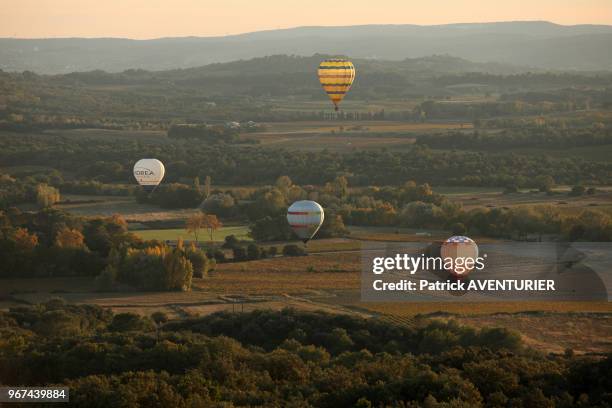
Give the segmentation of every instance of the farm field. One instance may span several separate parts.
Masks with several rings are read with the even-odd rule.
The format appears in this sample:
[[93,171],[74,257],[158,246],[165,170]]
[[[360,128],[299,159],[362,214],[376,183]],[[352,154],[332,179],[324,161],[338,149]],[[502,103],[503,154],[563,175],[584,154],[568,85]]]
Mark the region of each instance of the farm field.
[[[437,302],[393,303],[361,302],[360,295],[361,248],[364,240],[395,241],[427,241],[446,238],[449,233],[442,231],[428,231],[429,235],[416,235],[424,231],[404,228],[366,228],[350,227],[350,238],[312,240],[306,248],[309,255],[301,257],[276,257],[254,261],[218,264],[216,269],[208,277],[194,280],[191,292],[146,292],[122,290],[115,292],[98,292],[93,277],[18,279],[4,279],[0,291],[0,309],[27,304],[33,304],[60,297],[71,303],[95,304],[120,312],[132,312],[145,315],[158,311],[166,312],[171,318],[207,315],[219,311],[247,312],[257,309],[279,310],[288,307],[306,311],[315,310],[379,319],[401,325],[411,326],[426,323],[423,317],[439,319],[454,319],[460,323],[480,327],[488,326],[505,327],[520,332],[524,341],[535,349],[546,352],[562,353],[566,348],[571,348],[577,353],[602,353],[612,350],[612,304],[591,302],[529,302],[443,303]],[[145,239],[175,239],[186,231],[182,229],[134,231]],[[228,226],[217,232],[215,240],[220,241],[227,233],[245,237],[246,226]],[[281,248],[286,243],[269,243]]]
[[[194,241],[194,235],[183,228],[178,228],[176,229],[162,229],[140,230],[131,231],[144,240],[174,241],[180,238],[186,241]],[[230,235],[234,235],[240,240],[250,240],[252,239],[248,236],[249,230],[248,226],[227,226],[214,231],[212,239],[213,242],[220,242],[224,241],[225,237]],[[210,237],[207,231],[202,229],[199,234],[199,240],[202,242],[211,242]]]
[[345,132],[378,132],[382,133],[387,132],[412,132],[416,131],[420,132],[453,129],[469,129],[473,128],[473,124],[466,122],[433,122],[427,123],[388,121],[295,121],[291,122],[276,122],[264,123],[265,131],[256,133],[254,135],[304,133],[322,133],[334,131],[337,132],[342,128]]
[[392,149],[401,149],[414,144],[414,135],[430,132],[449,130],[471,129],[473,124],[456,122],[442,123],[425,123],[382,121],[361,121],[357,122],[345,121],[311,121],[307,122],[292,122],[266,123],[264,131],[260,132],[243,134],[244,138],[256,140],[261,146],[278,148],[282,147],[301,150],[319,150],[326,149],[333,150],[362,149],[386,147]]
[[281,258],[222,265],[207,279],[195,279],[192,292],[96,292],[93,278],[14,279],[5,281],[0,293],[0,309],[41,302],[60,296],[69,302],[95,304],[120,312],[132,312],[145,315],[161,310],[173,318],[199,316],[221,311],[246,312],[258,309],[279,310],[288,307],[306,311],[317,310],[379,319],[407,326],[426,324],[424,317],[446,320],[453,319],[460,323],[481,327],[489,326],[504,327],[520,332],[525,342],[537,350],[559,353],[570,347],[577,353],[608,353],[612,348],[612,307],[610,303],[576,302],[465,303],[383,303],[361,302],[359,291],[359,254],[310,255],[305,262],[295,262],[295,258]]
[[522,205],[551,205],[565,212],[576,212],[588,208],[610,213],[612,205],[612,192],[607,189],[603,188],[593,195],[586,195],[575,197],[567,195],[567,190],[557,190],[556,194],[549,195],[545,193],[537,192],[523,192],[507,194],[496,191],[486,191],[471,193],[461,193],[449,194],[449,198],[453,201],[461,204],[465,210],[486,207],[490,208],[497,207],[510,207]]
[[264,134],[257,136],[250,136],[247,138],[257,140],[261,146],[265,147],[284,148],[308,151],[319,151],[325,149],[335,151],[339,151],[357,149],[367,149],[385,147],[396,150],[408,147],[414,143],[414,138],[406,136],[392,135],[375,135],[368,136],[344,132],[342,133],[326,133],[328,134],[314,133],[276,134],[270,135]]
[[62,196],[62,202],[56,205],[56,208],[63,210],[75,215],[88,217],[92,216],[110,216],[114,214],[120,214],[129,222],[162,221],[167,220],[184,219],[198,211],[197,209],[165,210],[153,205],[138,203],[133,196],[103,196],[73,195],[67,194]]

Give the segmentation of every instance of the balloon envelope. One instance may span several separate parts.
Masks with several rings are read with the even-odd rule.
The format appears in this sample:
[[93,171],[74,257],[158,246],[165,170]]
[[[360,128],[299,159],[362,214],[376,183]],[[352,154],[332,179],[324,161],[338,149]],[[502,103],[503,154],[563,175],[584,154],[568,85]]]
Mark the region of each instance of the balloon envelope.
[[318,77],[323,88],[334,105],[337,112],[338,106],[350,88],[355,78],[355,69],[353,65],[349,60],[343,59],[327,59],[320,63],[318,70]]
[[141,159],[134,165],[133,172],[135,178],[140,185],[147,190],[152,191],[162,180],[165,174],[165,168],[162,162],[156,159]]
[[[446,269],[458,278],[466,277],[472,270],[474,266],[474,262],[478,256],[478,246],[471,238],[464,236],[454,236],[447,239],[442,245],[440,250],[440,254]],[[453,260],[451,265],[446,266],[447,257]],[[465,260],[469,258],[473,259],[466,267]],[[463,260],[459,260],[459,258],[463,258]]]
[[289,208],[287,214],[287,220],[292,229],[298,237],[302,239],[305,243],[313,237],[319,229],[324,220],[324,211],[320,204],[313,201],[305,200],[301,200],[293,203]]

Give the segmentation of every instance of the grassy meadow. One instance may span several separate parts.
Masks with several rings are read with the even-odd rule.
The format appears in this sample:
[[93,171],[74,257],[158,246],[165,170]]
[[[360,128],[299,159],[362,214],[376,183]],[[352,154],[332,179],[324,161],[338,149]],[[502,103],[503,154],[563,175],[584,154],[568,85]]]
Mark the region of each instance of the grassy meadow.
[[[174,229],[162,229],[140,230],[134,230],[133,232],[143,240],[175,241],[179,239],[182,239],[186,241],[195,241],[194,235],[183,228],[176,228]],[[213,232],[211,241],[208,231],[204,230],[200,230],[199,235],[199,241],[204,242],[223,242],[226,236],[233,235],[240,240],[251,240],[248,234],[249,230],[248,226],[225,226]]]

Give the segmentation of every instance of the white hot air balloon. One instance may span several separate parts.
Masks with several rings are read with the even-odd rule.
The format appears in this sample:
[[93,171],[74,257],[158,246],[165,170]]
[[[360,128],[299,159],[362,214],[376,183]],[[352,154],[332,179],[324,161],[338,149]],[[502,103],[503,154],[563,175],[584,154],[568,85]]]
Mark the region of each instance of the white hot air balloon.
[[297,236],[305,243],[315,235],[321,226],[324,220],[324,210],[317,202],[306,200],[294,202],[289,208],[287,212],[287,219],[290,226]]
[[165,173],[165,168],[162,162],[156,159],[141,159],[134,165],[133,172],[134,176],[137,181],[146,191],[151,192],[159,185],[163,178]]

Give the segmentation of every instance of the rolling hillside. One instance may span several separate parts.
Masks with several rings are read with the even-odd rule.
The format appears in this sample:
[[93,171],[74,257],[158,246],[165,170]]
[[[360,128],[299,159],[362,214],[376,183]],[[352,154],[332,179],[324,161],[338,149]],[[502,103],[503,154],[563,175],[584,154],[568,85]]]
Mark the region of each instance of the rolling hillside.
[[534,21],[423,26],[413,25],[377,25],[334,27],[305,27],[257,32],[223,37],[191,37],[138,40],[112,38],[18,39],[0,39],[0,69],[7,71],[31,70],[40,73],[62,73],[100,69],[111,72],[133,69],[162,70],[194,67],[217,62],[225,62],[277,54],[312,55],[316,53],[349,55],[356,58],[401,60],[439,54],[446,54],[479,62],[495,62],[549,69],[602,70],[612,69],[612,56],[609,52],[612,42],[612,26],[592,25],[562,26],[547,22]]

